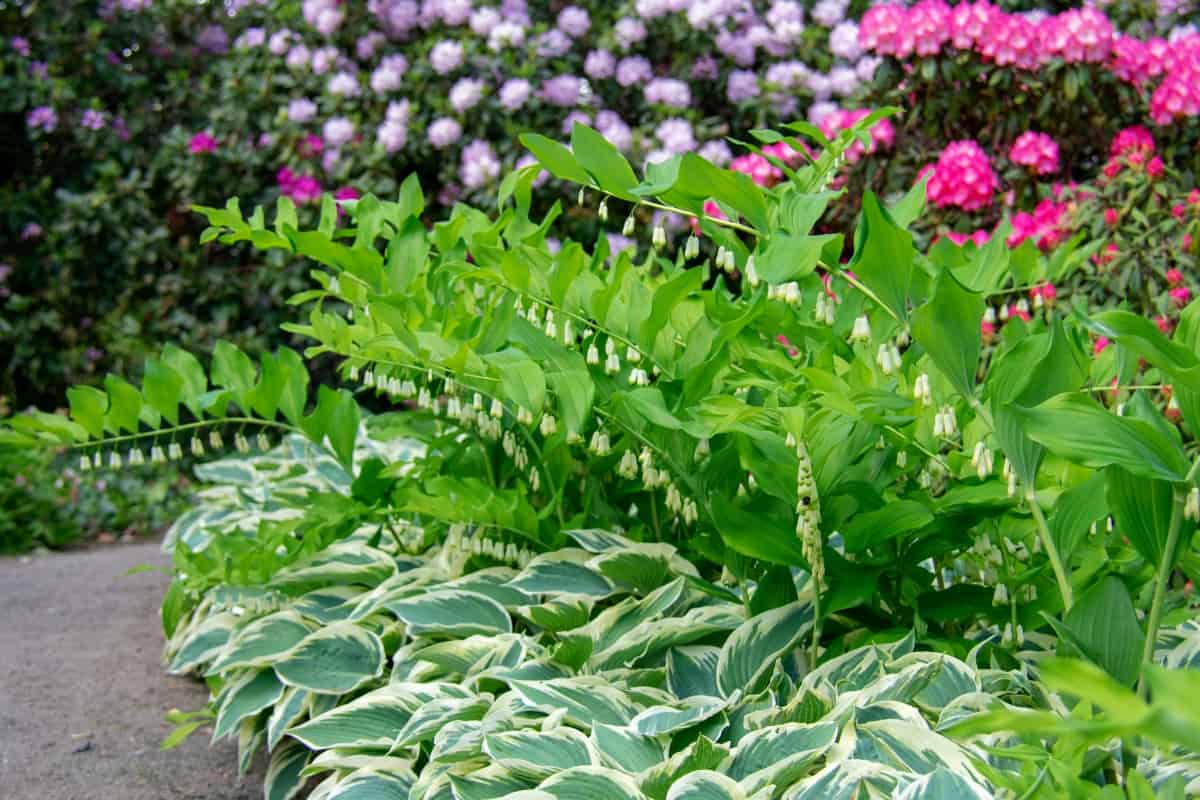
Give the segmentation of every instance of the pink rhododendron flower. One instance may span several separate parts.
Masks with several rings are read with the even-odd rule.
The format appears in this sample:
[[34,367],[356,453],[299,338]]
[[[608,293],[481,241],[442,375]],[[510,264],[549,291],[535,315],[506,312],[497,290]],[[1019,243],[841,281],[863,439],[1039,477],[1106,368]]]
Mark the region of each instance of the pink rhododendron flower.
[[1112,228],[1117,226],[1119,222],[1119,214],[1117,210],[1113,208],[1105,208],[1103,214],[1103,215],[1106,226]]
[[[858,161],[865,152],[873,152],[879,148],[889,149],[893,146],[895,138],[895,128],[889,120],[883,119],[874,123],[870,129],[871,147],[866,149],[861,142],[855,141],[845,152],[845,159],[851,163]],[[838,109],[824,116],[818,125],[827,138],[833,138],[841,131],[852,127],[871,113],[869,109],[844,110]]]
[[772,186],[783,178],[783,172],[773,165],[764,157],[755,153],[748,153],[734,158],[730,163],[730,169],[747,175],[757,184],[761,186]]
[[1157,315],[1155,318],[1155,325],[1159,328],[1160,332],[1166,335],[1169,335],[1172,329],[1173,325],[1172,321],[1163,315]]
[[192,136],[189,143],[189,149],[192,154],[202,154],[215,152],[218,145],[217,140],[207,132],[199,132]]
[[1181,271],[1175,267],[1167,270],[1165,275],[1166,279],[1171,286],[1181,285],[1184,281],[1184,277]]
[[1022,211],[1015,214],[1012,219],[1012,232],[1007,241],[1008,247],[1015,247],[1027,239],[1032,239],[1041,250],[1048,251],[1056,247],[1068,238],[1071,233],[1069,226],[1070,219],[1069,206],[1052,198],[1043,198],[1031,213]]
[[941,153],[936,164],[923,168],[918,178],[930,174],[926,196],[937,207],[956,207],[966,211],[974,211],[991,205],[999,186],[999,181],[986,154],[975,140],[959,140],[949,144]]
[[1059,146],[1048,134],[1032,131],[1026,131],[1015,140],[1009,152],[1009,158],[1013,163],[1027,167],[1038,175],[1046,175],[1059,171]]
[[1117,158],[1135,153],[1153,153],[1155,149],[1155,142],[1153,136],[1147,129],[1141,126],[1132,126],[1121,130],[1114,137],[1110,144],[1110,157]]
[[1184,286],[1177,286],[1170,289],[1168,293],[1173,302],[1181,307],[1187,304],[1190,300],[1191,290]]
[[1165,171],[1164,164],[1160,156],[1154,156],[1146,163],[1146,174],[1152,178],[1161,178]]
[[1111,343],[1107,337],[1103,336],[1099,336],[1093,344],[1093,354],[1098,355],[1104,351]]

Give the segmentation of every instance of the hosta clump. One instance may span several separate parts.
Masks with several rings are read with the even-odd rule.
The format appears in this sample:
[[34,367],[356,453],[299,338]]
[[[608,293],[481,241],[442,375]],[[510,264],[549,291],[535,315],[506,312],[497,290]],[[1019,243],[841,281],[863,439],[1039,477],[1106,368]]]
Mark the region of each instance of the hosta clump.
[[[374,688],[404,715],[370,756],[308,740],[338,770],[363,769],[340,793],[363,781],[420,784],[419,797],[481,796],[465,776],[429,764],[475,763],[497,709],[505,721],[556,709],[555,720],[590,736],[585,764],[521,766],[522,788],[559,795],[687,792],[709,777],[649,778],[588,748],[595,720],[658,739],[668,771],[726,771],[748,735],[767,724],[835,724],[837,744],[798,772],[732,790],[837,796],[839,787],[872,786],[871,793],[1038,788],[1064,795],[1164,762],[1190,780],[1186,747],[1195,719],[1171,716],[1170,734],[1154,733],[1171,685],[1191,677],[1154,669],[1160,628],[1192,613],[1182,584],[1195,565],[1195,469],[1189,445],[1197,421],[1198,306],[1188,307],[1170,340],[1150,322],[1121,310],[1090,316],[1051,295],[984,345],[981,326],[1015,295],[1060,279],[1079,264],[994,240],[983,248],[946,243],[920,254],[905,227],[923,210],[921,189],[887,204],[869,193],[845,264],[843,237],[811,233],[838,192],[829,188],[845,152],[868,132],[874,116],[830,141],[806,124],[753,136],[778,151],[806,149],[795,131],[811,136],[819,152],[798,170],[767,153],[788,179],[769,190],[689,154],[649,166],[641,180],[614,147],[583,125],[566,146],[537,135],[524,141],[555,177],[583,184],[579,202],[602,208],[636,243],[551,241],[561,206],[531,217],[537,166],[508,175],[502,183],[497,217],[462,205],[430,228],[415,179],[394,199],[327,200],[317,230],[302,230],[287,201],[246,218],[236,203],[204,212],[218,241],[306,255],[317,263],[313,289],[293,298],[308,314],[288,331],[311,340],[306,358],[335,361],[347,387],[307,397],[308,376],[299,355],[281,350],[256,364],[231,345],[219,347],[209,371],[166,349],[139,388],[112,378],[105,389],[71,394],[72,416],[20,416],[4,429],[5,440],[70,444],[128,462],[128,449],[176,444],[213,427],[227,437],[301,435],[330,454],[275,493],[269,482],[238,498],[260,498],[273,515],[181,555],[183,573],[166,601],[176,669],[214,669],[223,679],[214,702],[219,732],[272,738],[266,708],[285,700],[287,722],[341,713],[351,700],[304,703],[285,687],[344,698]],[[948,710],[983,712],[965,730],[1011,730],[994,741],[1010,757],[944,738]],[[1035,663],[1052,653],[1091,661],[1094,680],[1057,683]],[[240,626],[263,611],[296,612],[245,638],[250,661],[219,661]],[[715,686],[672,687],[672,652],[706,664],[715,658]],[[425,668],[424,646],[471,640],[471,662]],[[658,211],[690,218],[695,236],[677,244],[653,220]],[[434,679],[455,688],[398,699],[385,692]],[[367,450],[371,441],[409,441],[416,460]],[[1184,426],[1169,421],[1155,399],[1170,382]],[[362,403],[405,410],[363,420]],[[335,467],[334,491],[305,484]],[[1071,712],[1070,745],[1050,742]],[[289,493],[307,491],[300,515],[288,511]],[[1114,344],[1093,360],[1089,336]],[[179,536],[202,541],[203,518]],[[858,717],[873,701],[902,705]]]
[[[814,607],[806,596],[756,615],[730,591],[709,585],[671,545],[640,543],[601,529],[567,531],[572,546],[536,556],[522,567],[488,547],[473,547],[485,531],[455,531],[443,542],[418,552],[369,525],[324,549],[287,561],[257,586],[210,584],[199,603],[169,622],[168,658],[174,671],[196,670],[220,678],[212,707],[214,737],[238,736],[244,766],[263,743],[272,753],[265,796],[288,797],[310,775],[323,776],[311,797],[353,797],[369,787],[383,797],[476,798],[507,796],[536,788],[552,797],[823,797],[905,790],[919,798],[938,785],[983,798],[990,795],[985,751],[956,743],[940,730],[985,708],[1007,706],[979,692],[1009,678],[945,655],[914,651],[914,637],[854,651],[812,669],[795,648],[813,623]],[[236,482],[240,492],[212,490],[199,509],[207,521],[189,523],[180,567],[202,570],[203,551],[241,537],[247,521],[311,516],[294,497],[283,516],[263,498],[318,468],[329,477],[306,483],[324,496],[349,490],[352,478],[294,439],[266,455],[215,464],[207,474]],[[371,445],[397,466],[421,470],[405,440]],[[1016,682],[1009,694],[1032,704],[1028,681]]]

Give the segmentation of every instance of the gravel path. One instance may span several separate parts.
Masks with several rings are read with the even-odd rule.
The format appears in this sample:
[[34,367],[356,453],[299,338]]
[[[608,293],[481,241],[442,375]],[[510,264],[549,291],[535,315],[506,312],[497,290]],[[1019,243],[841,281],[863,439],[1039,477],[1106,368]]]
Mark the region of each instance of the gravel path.
[[159,659],[163,642],[157,609],[168,578],[159,571],[124,576],[125,571],[140,564],[168,565],[156,542],[111,546],[24,559],[0,558],[0,796],[7,800],[84,800],[97,797],[118,797],[124,800],[250,800],[261,797],[262,763],[240,783],[236,771],[236,747],[228,742],[210,750],[206,729],[195,732],[181,747],[161,753],[158,746],[171,727],[163,718],[168,709],[195,710],[203,705],[208,692],[200,682],[166,675]]

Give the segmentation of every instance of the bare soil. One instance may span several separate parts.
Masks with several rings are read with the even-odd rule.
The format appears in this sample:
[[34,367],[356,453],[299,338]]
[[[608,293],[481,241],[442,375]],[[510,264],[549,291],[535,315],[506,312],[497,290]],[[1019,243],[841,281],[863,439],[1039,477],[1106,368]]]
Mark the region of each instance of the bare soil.
[[238,781],[235,746],[227,742],[210,749],[207,729],[198,730],[180,747],[163,753],[158,747],[172,727],[163,717],[169,709],[196,710],[204,704],[208,691],[200,681],[167,675],[160,660],[163,640],[157,606],[169,579],[161,570],[125,576],[129,569],[145,563],[165,568],[170,563],[154,541],[0,560],[0,796],[6,800],[85,800],[97,797],[119,797],[123,800],[251,800],[262,796],[262,755],[249,776]]

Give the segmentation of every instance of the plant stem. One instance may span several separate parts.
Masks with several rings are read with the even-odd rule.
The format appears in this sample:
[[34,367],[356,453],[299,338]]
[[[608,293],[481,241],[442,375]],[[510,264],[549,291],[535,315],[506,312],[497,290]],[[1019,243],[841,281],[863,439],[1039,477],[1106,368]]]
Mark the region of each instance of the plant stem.
[[822,629],[822,621],[820,599],[820,587],[816,582],[814,578],[810,574],[810,579],[813,583],[814,624],[811,644],[810,669],[815,669],[818,663],[819,651]]
[[1175,488],[1174,499],[1167,537],[1161,561],[1156,572],[1153,599],[1148,618],[1143,650],[1141,675],[1139,679],[1138,693],[1144,700],[1148,696],[1148,687],[1145,678],[1146,668],[1153,663],[1154,654],[1167,586],[1172,570],[1172,561],[1177,547],[1183,520],[1187,489]]
[[1073,592],[1068,575],[1066,571],[1060,555],[1051,535],[1044,515],[1037,500],[1035,490],[1031,487],[1026,492],[1025,498],[1028,502],[1044,547],[1056,578],[1064,606],[1064,612],[1069,612],[1073,605]]

